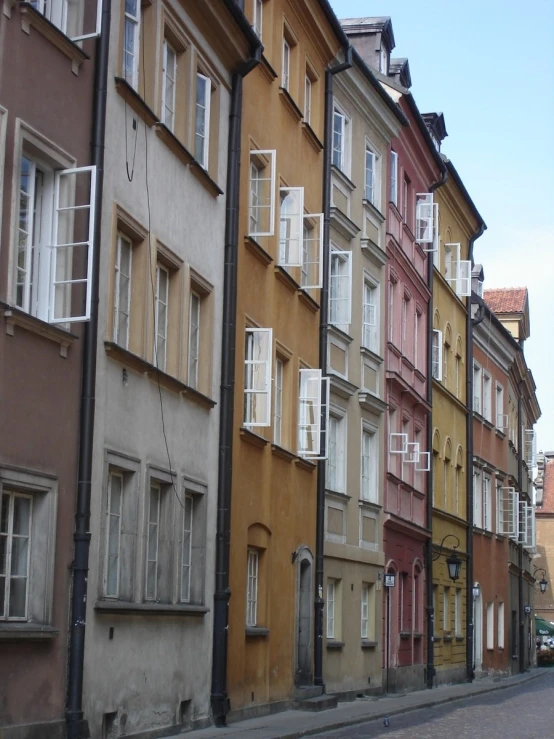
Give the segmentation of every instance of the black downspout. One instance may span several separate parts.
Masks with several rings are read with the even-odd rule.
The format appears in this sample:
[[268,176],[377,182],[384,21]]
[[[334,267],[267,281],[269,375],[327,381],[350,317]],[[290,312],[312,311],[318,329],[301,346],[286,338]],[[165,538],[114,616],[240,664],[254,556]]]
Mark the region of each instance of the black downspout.
[[[327,376],[328,307],[329,291],[329,267],[331,168],[333,117],[333,76],[352,67],[352,47],[348,44],[344,49],[345,62],[325,70],[324,147],[323,180],[323,205],[324,223],[323,227],[322,284],[320,299],[320,319],[319,364],[323,378]],[[324,599],[323,595],[324,575],[324,537],[326,465],[325,460],[319,460],[317,478],[316,547],[315,595],[314,606],[315,633],[314,646],[314,685],[324,687],[323,674],[323,617]],[[327,432],[326,425],[326,414],[322,408],[321,421],[322,439]]]
[[[426,582],[427,642],[426,687],[432,690],[435,673],[434,662],[434,618],[433,585],[433,545],[432,534],[433,512],[433,501],[432,497],[434,469],[432,448],[433,438],[432,411],[428,416],[427,429],[427,448],[429,452],[429,469],[427,480],[426,512],[428,533],[425,546],[425,558]],[[430,294],[427,317],[428,348],[427,365],[427,401],[432,407],[433,387],[432,365],[433,345],[433,283],[434,263],[430,252],[428,258],[428,286]],[[448,177],[448,170],[445,168],[440,179],[431,185],[428,191],[433,192],[445,184]]]
[[[467,521],[466,544],[467,559],[466,594],[466,674],[468,682],[472,682],[475,676],[474,669],[474,624],[473,617],[474,613],[473,592],[473,527],[474,523],[473,496],[473,358],[473,329],[484,319],[485,313],[481,310],[479,318],[473,319],[471,309],[471,296],[467,301],[467,310],[466,325],[467,329],[466,348],[466,405],[467,409],[466,436],[466,495]],[[482,221],[479,230],[470,238],[468,259],[473,263],[473,248],[475,241],[484,233],[486,226]]]
[[216,533],[213,650],[211,702],[213,719],[216,726],[225,726],[229,703],[226,683],[230,592],[229,581],[230,551],[230,520],[232,485],[232,447],[233,438],[237,291],[241,139],[243,78],[260,62],[263,49],[261,43],[252,50],[252,57],[233,74],[230,107],[227,179],[224,262],[222,343],[220,403],[217,528]]
[[[517,541],[518,559],[518,600],[519,622],[519,640],[518,659],[519,673],[525,673],[525,652],[524,648],[525,640],[525,627],[524,606],[523,583],[523,542]],[[522,407],[521,382],[518,385],[518,489],[521,497],[523,484],[523,456],[524,452],[523,441],[522,412]],[[517,514],[519,518],[520,511],[518,510]]]
[[90,320],[84,324],[80,418],[79,464],[74,539],[74,557],[72,565],[72,588],[68,664],[66,717],[67,739],[84,739],[90,735],[82,709],[88,567],[89,563],[91,486],[93,451],[98,317],[102,203],[103,189],[105,128],[110,28],[111,0],[104,0],[101,21],[101,32],[97,42],[95,70],[91,162],[96,168],[96,180],[93,264],[91,286],[91,309]]

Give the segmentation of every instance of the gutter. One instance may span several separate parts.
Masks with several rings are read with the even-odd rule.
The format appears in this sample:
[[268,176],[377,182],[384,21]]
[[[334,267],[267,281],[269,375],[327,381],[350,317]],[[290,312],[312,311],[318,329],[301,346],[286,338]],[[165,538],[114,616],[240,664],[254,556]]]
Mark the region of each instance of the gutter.
[[111,0],[104,0],[102,9],[101,30],[96,46],[91,161],[96,168],[95,218],[94,229],[94,248],[91,287],[91,309],[90,320],[84,324],[81,399],[79,431],[79,463],[74,536],[74,557],[71,568],[72,589],[69,634],[66,712],[67,739],[83,739],[90,736],[82,705],[84,666],[85,634],[90,538],[90,515],[95,407],[96,363],[97,344],[101,231],[104,168],[104,153],[111,5]]
[[[432,447],[433,437],[432,411],[428,414],[427,431],[427,448],[430,454],[429,472],[427,474],[426,514],[428,534],[425,544],[425,574],[427,586],[426,593],[427,628],[427,642],[426,687],[432,690],[435,673],[434,662],[434,628],[433,577],[433,540],[432,536],[433,520],[433,501],[432,497],[433,483]],[[428,253],[428,273],[427,282],[430,295],[428,306],[427,319],[428,344],[427,349],[427,400],[432,409],[433,383],[432,371],[433,305],[433,287],[434,265],[431,253]],[[445,184],[448,178],[448,171],[443,164],[440,179],[431,185],[428,191],[433,192]]]
[[[323,176],[323,189],[322,193],[324,221],[323,230],[323,273],[320,300],[320,323],[319,364],[323,377],[327,377],[328,312],[329,292],[329,276],[331,169],[333,118],[333,80],[334,76],[352,67],[353,49],[341,28],[341,36],[344,40],[344,62],[325,71],[324,153]],[[326,461],[321,459],[318,462],[317,478],[316,545],[315,599],[314,604],[315,636],[314,641],[314,685],[324,687],[323,674],[323,659],[324,557],[325,491],[326,485]],[[321,421],[321,437],[327,432],[326,423],[326,415],[322,408]]]
[[[259,64],[262,58],[263,46],[260,39],[254,34],[250,58],[241,65],[233,75],[229,119],[224,260],[221,372],[218,471],[218,490],[216,532],[213,649],[211,700],[213,720],[216,726],[224,727],[230,707],[227,689],[227,674],[230,582],[230,536],[232,485],[232,462],[233,440],[237,295],[241,143],[243,78]],[[233,0],[224,0],[227,7],[244,18]]]
[[[473,438],[473,329],[483,321],[485,316],[485,311],[480,309],[477,318],[472,320],[471,309],[472,301],[471,297],[467,300],[466,335],[466,405],[467,409],[466,434],[466,490],[467,510],[466,551],[467,555],[466,592],[466,674],[468,682],[472,682],[475,676],[474,669],[474,629],[473,614],[474,610],[473,591],[473,527],[474,523],[473,504]],[[487,227],[481,218],[478,231],[471,238],[469,244],[469,260],[473,263],[473,247],[476,240],[482,236]],[[455,181],[459,185],[458,179],[454,177]]]
[[[519,673],[525,673],[525,652],[524,648],[525,640],[524,594],[523,593],[523,542],[520,542],[518,537],[517,547],[518,551],[518,600],[519,622],[519,640],[518,659]],[[524,449],[522,419],[522,405],[521,380],[518,384],[518,404],[517,408],[518,428],[518,485],[520,496],[522,492],[523,482],[523,459]],[[521,512],[518,509],[518,518]]]

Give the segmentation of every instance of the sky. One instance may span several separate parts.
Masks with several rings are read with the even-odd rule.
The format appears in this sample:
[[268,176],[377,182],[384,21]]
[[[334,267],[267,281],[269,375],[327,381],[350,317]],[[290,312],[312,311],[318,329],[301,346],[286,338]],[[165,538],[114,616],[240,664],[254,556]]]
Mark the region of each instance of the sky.
[[411,91],[421,112],[443,112],[448,136],[442,144],[442,152],[451,159],[488,228],[474,246],[475,262],[484,264],[485,288],[526,286],[529,291],[531,338],[525,342],[525,358],[535,380],[542,416],[537,425],[537,450],[554,450],[554,0],[532,0],[528,4],[514,0],[330,0],[337,17],[391,16],[396,45],[391,57],[408,57],[412,81]]

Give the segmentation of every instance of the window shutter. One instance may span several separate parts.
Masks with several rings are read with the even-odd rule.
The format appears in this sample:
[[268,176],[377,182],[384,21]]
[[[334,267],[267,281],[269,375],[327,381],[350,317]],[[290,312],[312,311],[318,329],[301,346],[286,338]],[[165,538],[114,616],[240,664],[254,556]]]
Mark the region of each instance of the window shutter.
[[391,432],[389,435],[389,454],[400,454],[405,455],[408,449],[408,437],[406,433],[401,433]]
[[518,506],[519,510],[519,526],[517,542],[525,545],[527,541],[527,505],[524,501],[520,501]]
[[502,488],[504,496],[503,519],[501,529],[501,533],[517,541],[519,534],[519,493],[512,487]]
[[300,369],[299,415],[298,426],[298,440],[297,447],[299,456],[309,459],[325,459],[327,454],[327,439],[322,440],[321,426],[322,410],[326,413],[326,429],[328,428],[329,390],[329,378],[323,378],[321,369]]
[[312,228],[304,230],[302,250],[303,255],[302,260],[302,270],[305,275],[306,283],[302,282],[302,288],[306,290],[320,288],[322,287],[323,279],[323,213],[318,214],[310,214],[304,215],[304,225],[307,221]]
[[524,432],[524,459],[529,469],[535,466],[535,434],[534,429],[525,429]]
[[391,151],[390,160],[390,192],[389,199],[394,205],[398,205],[398,156],[396,152]]
[[278,264],[283,267],[302,267],[303,249],[303,233],[304,187],[295,187],[293,188],[280,188],[280,207],[279,254]]
[[[102,14],[103,0],[96,0],[97,4],[96,21],[96,25],[95,30],[83,34],[79,36],[73,37],[70,39],[75,43],[87,39],[91,38],[95,38],[101,35],[101,24]],[[85,4],[83,1],[83,5]]]
[[96,180],[96,166],[89,166],[64,170],[56,173],[55,179],[53,233],[53,242],[51,254],[49,322],[53,324],[86,321],[90,319],[92,270],[93,263]]
[[329,302],[329,323],[337,326],[349,325],[351,321],[352,266],[352,253],[348,251],[333,250],[330,255],[330,266],[331,272],[330,279]]
[[526,540],[524,543],[525,548],[529,550],[535,550],[536,546],[536,528],[535,507],[532,505],[526,505],[526,527],[527,533]]
[[418,450],[418,460],[416,463],[414,468],[415,472],[430,472],[430,459],[431,457],[430,452],[422,452]]
[[[255,238],[274,235],[275,223],[276,164],[276,150],[250,150],[250,168],[249,219],[249,235]],[[258,174],[254,179],[251,174],[253,167]]]
[[504,430],[508,428],[508,416],[509,415],[500,413],[498,414],[497,415],[497,422],[496,426],[498,430]]
[[443,350],[442,331],[435,329],[433,331],[432,360],[432,377],[438,381],[442,381],[442,354]]
[[269,427],[271,422],[271,382],[272,328],[246,328],[247,343],[245,360],[244,409],[244,424],[245,428],[256,427]]
[[418,193],[416,196],[416,241],[420,244],[426,244],[433,243],[434,239],[433,227],[434,221],[433,193]]

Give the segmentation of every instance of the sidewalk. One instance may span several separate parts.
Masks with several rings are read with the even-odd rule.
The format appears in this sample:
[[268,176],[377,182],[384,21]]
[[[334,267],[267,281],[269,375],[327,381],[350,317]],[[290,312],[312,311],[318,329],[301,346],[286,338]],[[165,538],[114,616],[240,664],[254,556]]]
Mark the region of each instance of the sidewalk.
[[396,694],[380,697],[370,697],[338,704],[337,708],[317,713],[289,710],[259,718],[237,722],[223,728],[212,727],[173,735],[173,739],[180,737],[188,739],[266,739],[294,739],[390,716],[496,691],[522,684],[548,673],[549,668],[536,668],[527,673],[501,679],[485,678],[473,682],[446,686],[404,694]]

